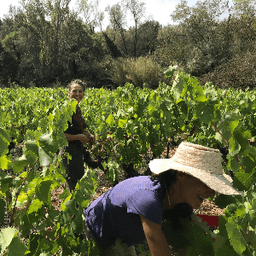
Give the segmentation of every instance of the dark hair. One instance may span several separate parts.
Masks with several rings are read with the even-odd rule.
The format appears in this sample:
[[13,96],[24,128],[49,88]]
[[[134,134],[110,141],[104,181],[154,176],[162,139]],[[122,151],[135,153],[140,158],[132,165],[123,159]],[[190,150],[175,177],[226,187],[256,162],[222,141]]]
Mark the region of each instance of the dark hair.
[[182,219],[187,219],[190,221],[192,220],[191,215],[193,212],[193,208],[188,204],[184,202],[185,203],[180,203],[175,205],[172,209],[168,209],[163,212],[162,222],[167,221],[171,224],[171,225],[174,230],[174,231],[178,231],[182,229],[183,227],[181,220]]
[[167,191],[171,189],[172,185],[177,181],[177,171],[175,170],[170,169],[170,170],[164,172],[159,174],[151,174],[151,181],[158,180],[164,189],[163,200],[166,197]]
[[[193,208],[188,204],[184,202],[185,203],[180,203],[175,205],[172,209],[168,209],[163,212],[163,216],[162,221],[167,221],[171,222],[172,228],[176,231],[182,229],[181,219],[187,219],[191,220],[191,215],[193,211]],[[163,199],[165,199],[168,190],[170,190],[175,182],[177,181],[177,171],[175,170],[170,169],[170,170],[164,172],[159,174],[160,175],[152,174],[151,176],[151,181],[158,180],[160,183],[164,188]]]
[[81,86],[84,92],[87,87],[86,83],[79,79],[74,79],[76,80],[72,80],[68,85],[69,91],[71,90],[71,86],[74,84],[77,84]]

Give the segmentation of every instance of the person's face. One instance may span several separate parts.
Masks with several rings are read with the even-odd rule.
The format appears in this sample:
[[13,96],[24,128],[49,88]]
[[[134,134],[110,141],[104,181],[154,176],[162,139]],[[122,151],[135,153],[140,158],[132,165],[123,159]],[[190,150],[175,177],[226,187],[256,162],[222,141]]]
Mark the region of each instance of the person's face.
[[177,174],[177,184],[179,184],[176,189],[180,190],[179,193],[181,203],[184,202],[188,203],[192,208],[197,209],[199,208],[203,201],[209,197],[213,198],[215,194],[215,191],[210,188],[198,179],[186,174],[179,172]]
[[68,93],[69,94],[69,98],[72,99],[73,99],[73,98],[77,100],[78,103],[83,99],[84,95],[83,88],[78,84],[73,84],[72,83],[71,88]]

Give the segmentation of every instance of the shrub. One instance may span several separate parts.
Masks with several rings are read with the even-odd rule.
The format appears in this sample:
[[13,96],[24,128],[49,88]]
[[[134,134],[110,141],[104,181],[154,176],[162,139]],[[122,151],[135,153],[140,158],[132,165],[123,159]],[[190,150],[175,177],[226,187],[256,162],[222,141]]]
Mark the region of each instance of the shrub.
[[128,82],[133,84],[138,87],[158,88],[159,82],[166,82],[166,79],[164,77],[162,68],[158,64],[154,63],[150,57],[141,57],[137,59],[132,59],[120,58],[113,61],[111,73],[112,79],[115,83],[121,86]]
[[256,78],[255,71],[256,55],[251,53],[247,53],[242,57],[239,55],[235,57],[229,62],[223,64],[217,67],[214,71],[203,76],[198,79],[202,85],[209,81],[213,83],[216,87],[221,88],[231,88],[229,87],[244,89],[248,87],[252,89],[256,87]]

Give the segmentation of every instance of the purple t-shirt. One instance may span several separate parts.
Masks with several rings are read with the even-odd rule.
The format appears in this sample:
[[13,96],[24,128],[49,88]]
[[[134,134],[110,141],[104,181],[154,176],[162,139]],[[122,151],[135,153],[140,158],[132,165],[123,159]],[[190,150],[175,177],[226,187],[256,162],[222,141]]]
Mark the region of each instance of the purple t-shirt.
[[163,206],[163,189],[159,181],[151,181],[148,176],[139,176],[132,178],[126,179],[107,191],[107,192],[92,202],[84,212],[87,224],[95,238],[97,240],[104,246],[107,247],[112,245],[117,237],[121,237],[125,243],[129,246],[140,243],[145,240],[145,237],[141,222],[140,215],[141,215],[153,222],[161,225]]

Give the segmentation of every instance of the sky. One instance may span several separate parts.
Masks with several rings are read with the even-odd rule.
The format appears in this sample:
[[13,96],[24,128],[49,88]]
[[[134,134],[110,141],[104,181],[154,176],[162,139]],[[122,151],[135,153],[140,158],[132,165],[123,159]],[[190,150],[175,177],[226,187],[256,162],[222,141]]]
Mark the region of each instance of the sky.
[[[175,7],[179,1],[180,0],[141,0],[142,3],[143,1],[146,5],[146,17],[151,17],[162,25],[166,26],[164,25],[172,24],[172,21],[170,16],[171,14],[175,9]],[[20,4],[20,0],[1,0],[0,7],[0,18],[4,18],[4,15],[8,13],[10,4],[11,5],[16,6],[21,6]],[[105,8],[109,5],[113,5],[121,1],[119,0],[100,0],[100,2],[101,10],[105,10]],[[70,7],[71,9],[75,9],[77,0],[71,0]],[[109,21],[108,22],[108,17],[105,15],[106,16],[104,21],[105,25],[108,25]],[[188,2],[190,6],[193,2],[196,2],[196,0],[189,0]],[[133,25],[132,23],[131,26]]]

